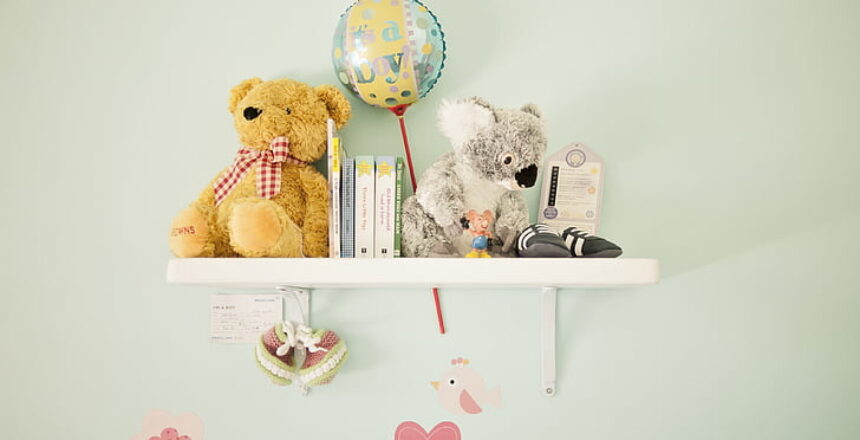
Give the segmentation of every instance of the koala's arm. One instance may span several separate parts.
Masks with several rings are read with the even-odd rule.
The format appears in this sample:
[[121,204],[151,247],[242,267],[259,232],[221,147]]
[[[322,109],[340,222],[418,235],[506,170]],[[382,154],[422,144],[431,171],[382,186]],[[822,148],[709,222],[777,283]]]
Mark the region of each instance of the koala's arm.
[[497,217],[495,225],[496,237],[501,240],[503,246],[501,251],[505,253],[510,252],[520,232],[529,225],[529,215],[525,198],[521,192],[517,191],[507,191],[499,200],[497,211]]
[[299,177],[305,196],[306,205],[304,222],[302,226],[303,240],[303,250],[306,257],[327,257],[329,252],[328,245],[328,226],[329,194],[326,180],[314,167],[305,167],[299,171]]
[[461,217],[465,214],[462,183],[457,175],[453,171],[446,160],[434,164],[431,168],[426,171],[422,178],[416,194],[416,198],[422,207],[436,222],[440,226],[446,229],[462,229],[460,222]]

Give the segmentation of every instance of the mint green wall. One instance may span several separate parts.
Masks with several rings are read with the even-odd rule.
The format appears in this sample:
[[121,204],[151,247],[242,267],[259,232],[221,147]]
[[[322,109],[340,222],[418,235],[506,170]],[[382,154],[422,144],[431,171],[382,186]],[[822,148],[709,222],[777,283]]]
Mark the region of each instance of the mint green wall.
[[[448,66],[437,88],[407,116],[420,170],[449,147],[433,126],[439,99],[480,95],[503,107],[537,102],[547,114],[552,151],[574,140],[585,141],[603,154],[609,166],[603,233],[623,245],[628,256],[660,258],[665,273],[661,284],[646,288],[561,293],[559,301],[559,394],[547,399],[538,393],[538,297],[534,291],[444,291],[443,298],[450,335],[437,335],[430,294],[422,290],[319,291],[314,297],[313,322],[336,329],[349,343],[354,355],[337,381],[305,398],[269,384],[252,363],[250,347],[208,344],[208,289],[166,285],[167,223],[232,156],[236,141],[225,106],[228,89],[244,78],[288,76],[314,83],[335,82],[328,59],[331,30],[348,2],[52,1],[7,0],[0,4],[0,180],[2,260],[0,438],[122,439],[133,435],[147,410],[194,411],[203,418],[210,439],[346,438],[389,439],[399,421],[415,420],[428,428],[443,419],[458,422],[466,440],[506,438],[651,439],[855,439],[860,437],[860,323],[858,154],[860,6],[856,1],[434,1],[428,3],[441,19],[450,46]],[[468,356],[490,384],[502,384],[505,408],[470,417],[449,416],[438,404],[429,386],[456,356]],[[400,153],[399,134],[392,116],[356,102],[354,119],[344,133],[352,153]]]

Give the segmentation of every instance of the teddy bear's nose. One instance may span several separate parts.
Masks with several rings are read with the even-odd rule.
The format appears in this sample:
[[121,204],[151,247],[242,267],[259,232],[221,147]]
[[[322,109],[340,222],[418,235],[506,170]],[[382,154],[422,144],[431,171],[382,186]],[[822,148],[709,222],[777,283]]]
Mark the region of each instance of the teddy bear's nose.
[[262,110],[252,107],[246,107],[243,112],[243,115],[245,119],[249,121],[254,119],[258,117],[262,112]]

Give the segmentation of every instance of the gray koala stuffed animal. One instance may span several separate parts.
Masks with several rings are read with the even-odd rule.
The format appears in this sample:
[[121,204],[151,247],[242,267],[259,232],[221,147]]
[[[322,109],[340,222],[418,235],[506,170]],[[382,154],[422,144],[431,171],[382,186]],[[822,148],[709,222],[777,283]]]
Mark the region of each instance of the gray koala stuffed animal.
[[496,256],[513,256],[515,252],[515,241],[520,232],[529,225],[529,214],[521,190],[535,185],[538,175],[538,167],[547,148],[547,139],[540,111],[530,103],[519,109],[497,109],[478,97],[452,102],[443,101],[438,112],[439,129],[451,142],[454,150],[444,154],[423,174],[415,195],[404,201],[402,243],[405,257],[462,257],[472,249],[472,237],[460,221],[469,210],[489,210],[495,215],[490,230],[492,240],[491,253]]

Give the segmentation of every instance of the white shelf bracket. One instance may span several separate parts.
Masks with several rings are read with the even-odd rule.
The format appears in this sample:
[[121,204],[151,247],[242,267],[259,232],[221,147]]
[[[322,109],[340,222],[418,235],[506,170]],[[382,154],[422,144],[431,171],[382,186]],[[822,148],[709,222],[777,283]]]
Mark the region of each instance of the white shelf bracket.
[[277,290],[281,292],[287,300],[284,304],[284,319],[294,322],[298,322],[310,326],[310,321],[309,317],[310,309],[310,290],[291,286],[278,286]]
[[547,396],[554,396],[556,389],[556,346],[555,342],[556,330],[556,318],[557,288],[553,287],[543,287],[541,297],[541,369],[541,379],[542,393]]

